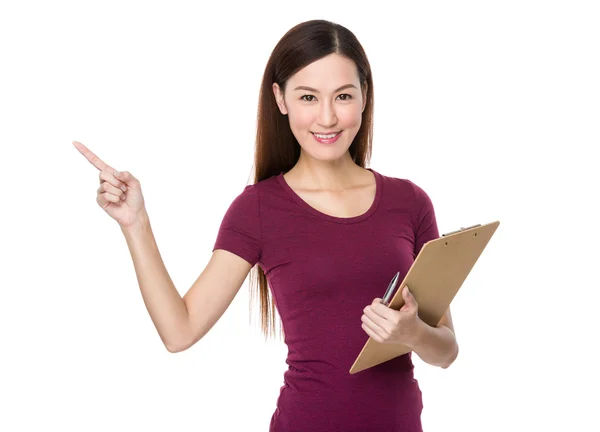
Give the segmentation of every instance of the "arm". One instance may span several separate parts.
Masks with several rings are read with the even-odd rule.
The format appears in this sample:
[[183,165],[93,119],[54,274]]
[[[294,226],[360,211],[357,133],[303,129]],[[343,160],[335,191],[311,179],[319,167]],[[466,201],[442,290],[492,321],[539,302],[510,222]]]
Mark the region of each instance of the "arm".
[[139,223],[122,229],[131,254],[143,300],[162,341],[169,352],[178,352],[187,349],[204,336],[214,325],[231,303],[245,279],[251,267],[250,263],[227,251],[215,250],[207,266],[183,298],[179,294],[168,273],[157,246],[151,227],[148,215],[144,213]]
[[449,367],[459,354],[449,307],[435,328],[425,323],[418,315],[418,305],[406,285],[402,290],[402,294],[405,304],[397,311],[381,303],[381,298],[374,299],[371,305],[366,307],[361,318],[363,328],[368,335],[378,342],[382,343],[401,344],[416,352],[423,361],[432,365],[444,368]]
[[[458,355],[458,346],[455,335],[451,315],[449,307],[438,324],[434,327],[430,326],[417,317],[416,336],[411,348],[417,353],[422,360],[431,365],[447,368],[451,365]],[[415,189],[422,204],[419,217],[415,224],[417,228],[415,236],[415,247],[414,252],[416,257],[426,242],[439,237],[439,233],[436,220],[434,207],[430,198],[423,189],[418,187]]]
[[434,366],[438,366],[445,369],[449,367],[457,357],[459,349],[455,335],[450,310],[448,309],[436,327],[430,326],[419,319],[417,337],[410,347],[423,361]]

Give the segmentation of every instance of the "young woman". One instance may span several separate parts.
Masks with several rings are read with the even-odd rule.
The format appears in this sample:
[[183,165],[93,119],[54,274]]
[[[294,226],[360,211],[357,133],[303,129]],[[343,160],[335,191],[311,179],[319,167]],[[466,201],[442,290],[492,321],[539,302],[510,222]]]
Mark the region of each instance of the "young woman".
[[283,325],[289,365],[271,423],[270,431],[406,431],[421,431],[422,394],[415,379],[410,353],[352,375],[348,371],[369,336],[382,343],[398,343],[408,346],[429,364],[447,368],[459,354],[449,309],[436,328],[426,324],[418,318],[418,306],[407,287],[401,287],[405,304],[399,312],[382,305],[380,297],[392,276],[399,271],[402,280],[424,243],[439,236],[433,205],[427,194],[410,180],[387,176],[365,167],[371,153],[373,114],[373,83],[367,55],[352,32],[340,25],[320,19],[301,23],[287,32],[275,47],[265,69],[259,100],[254,184],[246,186],[229,207],[220,225],[210,262],[182,299],[169,277],[154,240],[139,181],[128,172],[117,173],[77,141],[73,144],[101,171],[97,203],[120,224],[130,250],[145,304],[168,351],[184,351],[203,337],[224,313],[250,272],[255,267],[261,302],[263,331],[268,335],[273,331],[275,306]]

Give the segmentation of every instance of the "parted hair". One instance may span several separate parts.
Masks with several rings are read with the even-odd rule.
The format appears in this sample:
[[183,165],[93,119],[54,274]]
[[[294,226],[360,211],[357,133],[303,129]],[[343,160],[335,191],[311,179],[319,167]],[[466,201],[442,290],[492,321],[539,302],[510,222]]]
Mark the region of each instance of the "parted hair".
[[[328,55],[335,53],[346,57],[356,64],[361,86],[367,85],[366,105],[362,115],[361,126],[349,148],[349,152],[354,162],[359,166],[365,168],[371,156],[373,129],[373,86],[371,70],[365,51],[353,33],[342,25],[326,20],[310,20],[299,24],[290,29],[280,40],[274,48],[266,65],[260,89],[257,116],[257,126],[254,161],[254,184],[278,174],[289,171],[296,163],[300,156],[300,146],[292,132],[288,118],[280,112],[272,89],[273,83],[277,83],[284,93],[289,78],[302,68]],[[275,303],[268,289],[268,282],[264,272],[257,264],[250,272],[250,314],[252,310],[252,303],[258,293],[260,297],[261,323],[262,332],[266,338],[273,335],[275,331]]]

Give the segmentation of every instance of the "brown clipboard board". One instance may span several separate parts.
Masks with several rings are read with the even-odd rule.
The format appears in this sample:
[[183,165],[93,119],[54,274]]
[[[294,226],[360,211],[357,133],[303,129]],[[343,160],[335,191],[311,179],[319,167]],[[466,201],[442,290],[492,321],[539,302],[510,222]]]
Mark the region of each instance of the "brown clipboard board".
[[[419,307],[418,315],[423,321],[431,326],[437,325],[450,305],[452,301],[499,225],[499,221],[465,228],[445,234],[438,238],[425,243],[387,307],[398,310],[403,306],[404,302],[401,292],[405,285],[408,285]],[[356,359],[349,372],[353,374],[385,362],[411,351],[407,346],[395,344],[382,344],[369,337]]]

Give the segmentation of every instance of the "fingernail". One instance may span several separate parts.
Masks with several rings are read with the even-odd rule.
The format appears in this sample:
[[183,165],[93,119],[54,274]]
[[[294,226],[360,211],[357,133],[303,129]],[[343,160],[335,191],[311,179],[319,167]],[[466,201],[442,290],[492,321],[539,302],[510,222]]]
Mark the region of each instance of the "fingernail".
[[127,190],[126,186],[124,185],[122,185],[121,188],[125,193]]
[[114,176],[117,177],[121,174],[120,173],[119,171],[114,171]]

